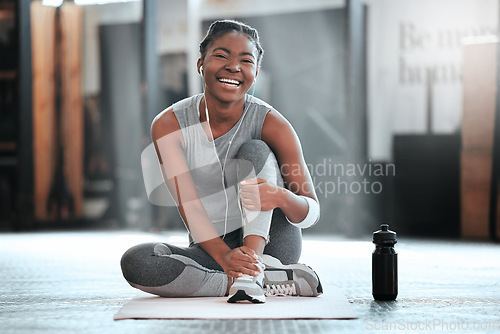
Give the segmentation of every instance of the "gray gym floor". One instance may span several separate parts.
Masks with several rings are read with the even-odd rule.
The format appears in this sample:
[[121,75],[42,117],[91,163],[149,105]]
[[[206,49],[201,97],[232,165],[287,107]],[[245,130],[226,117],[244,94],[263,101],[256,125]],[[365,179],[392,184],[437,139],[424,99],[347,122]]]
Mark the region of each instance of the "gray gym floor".
[[129,231],[114,232],[70,232],[15,234],[0,234],[0,333],[204,333],[293,333],[374,332],[387,333],[396,331],[415,332],[460,332],[473,333],[500,332],[500,244],[456,241],[402,240],[396,245],[399,255],[399,296],[396,302],[375,302],[371,297],[371,254],[373,247],[369,239],[359,240],[305,236],[302,261],[313,267],[318,273],[325,289],[334,284],[342,288],[359,316],[358,320],[268,320],[214,321],[192,320],[131,320],[113,321],[113,315],[137,292],[123,280],[119,266],[120,256],[127,248],[138,243],[158,240],[181,244],[186,242],[185,233],[152,234]]

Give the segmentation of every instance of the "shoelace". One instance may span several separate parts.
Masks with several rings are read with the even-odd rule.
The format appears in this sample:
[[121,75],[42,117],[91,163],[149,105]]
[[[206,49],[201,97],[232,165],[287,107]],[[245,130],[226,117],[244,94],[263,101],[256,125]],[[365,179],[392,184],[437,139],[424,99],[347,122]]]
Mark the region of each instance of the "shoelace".
[[[235,279],[242,280],[252,281],[256,279],[256,277],[250,275],[244,274],[240,277]],[[255,265],[259,268],[261,272],[264,272],[265,268],[265,264],[263,263],[262,258],[258,257],[258,261]]]
[[290,284],[266,284],[265,290],[264,294],[266,295],[264,296],[278,296],[297,295],[296,290],[295,283]]

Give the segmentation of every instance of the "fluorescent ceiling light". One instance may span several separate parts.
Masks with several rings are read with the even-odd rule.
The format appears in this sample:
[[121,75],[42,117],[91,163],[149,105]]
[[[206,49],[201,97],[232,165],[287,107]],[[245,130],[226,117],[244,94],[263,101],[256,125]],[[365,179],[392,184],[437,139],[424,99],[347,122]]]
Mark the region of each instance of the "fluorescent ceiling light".
[[57,7],[61,5],[63,2],[63,0],[43,0],[42,3],[42,5]]
[[127,2],[136,2],[141,0],[74,0],[74,3],[78,5],[87,5],[106,4],[112,3]]

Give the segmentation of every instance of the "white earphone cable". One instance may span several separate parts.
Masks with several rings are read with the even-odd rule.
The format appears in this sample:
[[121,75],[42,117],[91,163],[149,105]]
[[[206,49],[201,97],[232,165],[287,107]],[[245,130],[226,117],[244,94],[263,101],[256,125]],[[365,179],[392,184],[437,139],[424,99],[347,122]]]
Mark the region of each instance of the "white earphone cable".
[[[205,112],[208,126],[213,145],[215,155],[220,167],[221,173],[221,180],[224,193],[225,197],[225,208],[224,229],[224,233],[222,237],[223,240],[227,232],[227,226],[228,212],[229,206],[227,193],[226,189],[225,178],[225,168],[227,160],[232,143],[242,124],[245,116],[248,110],[249,104],[247,102],[245,96],[245,103],[246,105],[243,113],[239,121],[239,124],[229,142],[224,159],[224,164],[220,160],[215,143],[215,141],[210,125],[209,116],[206,97],[204,91],[205,105]],[[239,205],[240,212],[241,214],[241,208]]]
[[[227,224],[229,205],[229,201],[226,189],[225,178],[225,168],[227,160],[232,143],[242,124],[245,116],[248,110],[250,104],[247,100],[247,96],[245,94],[245,102],[244,111],[241,117],[238,121],[239,123],[234,133],[229,142],[227,150],[225,155],[223,165],[220,160],[215,143],[215,139],[212,132],[209,119],[208,106],[206,95],[206,85],[203,81],[203,96],[205,100],[205,114],[210,135],[212,140],[214,152],[220,168],[221,172],[221,182],[225,197],[225,208],[224,229],[224,233],[221,239],[224,239],[226,235],[227,231]],[[238,199],[238,207],[242,216],[243,214],[240,201]],[[255,89],[255,82],[254,80],[252,95],[253,96]],[[200,67],[200,74],[204,80],[202,71],[202,67]]]

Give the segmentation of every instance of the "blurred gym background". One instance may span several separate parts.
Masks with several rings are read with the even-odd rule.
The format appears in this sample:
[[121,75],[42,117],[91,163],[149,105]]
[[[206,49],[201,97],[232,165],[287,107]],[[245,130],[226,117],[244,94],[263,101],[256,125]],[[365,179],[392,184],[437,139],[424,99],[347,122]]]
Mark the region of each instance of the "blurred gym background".
[[322,217],[320,223],[303,233],[358,237],[368,235],[384,222],[403,236],[497,240],[500,236],[499,200],[500,134],[497,90],[499,1],[495,0],[252,0],[228,0],[56,1],[4,0],[0,2],[0,230],[6,232],[23,231],[119,229],[165,232],[184,229],[176,208],[151,204],[146,195],[140,154],[150,143],[150,123],[156,114],[182,98],[201,92],[201,83],[196,71],[198,45],[212,20],[232,17],[258,29],[265,53],[255,93],[285,115],[297,131],[320,198]]

